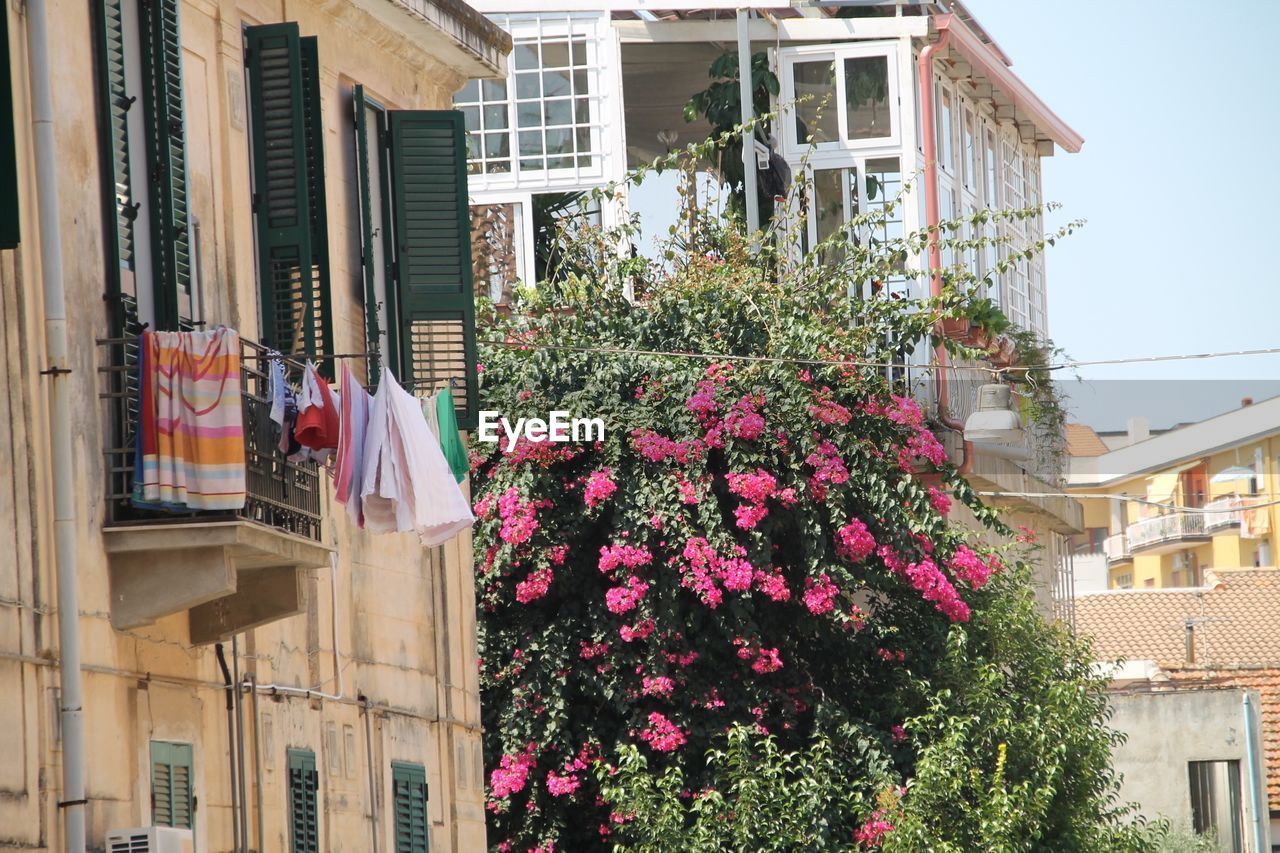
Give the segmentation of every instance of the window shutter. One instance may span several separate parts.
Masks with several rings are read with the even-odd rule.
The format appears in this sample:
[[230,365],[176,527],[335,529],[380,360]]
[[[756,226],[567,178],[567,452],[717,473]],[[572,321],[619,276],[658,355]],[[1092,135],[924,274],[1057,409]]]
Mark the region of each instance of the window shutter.
[[101,6],[100,33],[102,68],[99,78],[103,106],[105,143],[103,153],[104,161],[109,165],[113,214],[108,218],[116,247],[116,258],[120,267],[133,270],[135,208],[132,196],[127,127],[127,116],[132,104],[126,85],[122,0],[103,0]]
[[193,828],[194,802],[192,787],[193,754],[191,745],[153,741],[151,745],[152,780],[152,825],[185,828]]
[[[305,356],[332,351],[332,324],[329,300],[326,226],[322,184],[323,170],[318,75],[314,39],[300,39],[296,22],[246,28],[246,47],[252,132],[254,191],[253,205],[257,221],[259,278],[264,342],[286,354]],[[333,367],[326,361],[322,367],[327,371]]]
[[424,766],[393,761],[394,825],[395,853],[427,853],[429,846],[427,819],[427,786]]
[[475,332],[464,123],[459,111],[394,111],[389,113],[391,182],[394,192],[394,275],[398,301],[402,382],[418,391],[429,392],[450,381],[456,381],[457,418],[462,429],[475,429],[478,409]]
[[20,234],[15,131],[13,113],[12,82],[10,74],[10,55],[8,31],[8,13],[0,15],[0,209],[11,212],[0,220],[0,249],[9,249],[18,246]]
[[141,34],[146,103],[147,161],[151,167],[150,179],[153,269],[157,328],[173,330],[189,325],[191,318],[183,315],[180,306],[189,305],[191,269],[183,107],[182,68],[178,0],[152,0],[138,3]]
[[288,771],[291,848],[292,853],[319,853],[317,801],[318,779],[314,753],[310,750],[288,749]]
[[[375,384],[381,368],[382,336],[387,335],[390,352],[397,352],[395,323],[388,323],[388,328],[383,329],[379,317],[378,277],[381,272],[388,281],[391,277],[386,263],[381,271],[377,269],[380,257],[384,260],[391,258],[390,229],[384,227],[379,234],[374,232],[375,204],[378,219],[385,224],[390,218],[386,206],[389,191],[385,161],[386,145],[379,142],[386,134],[385,113],[367,98],[362,85],[355,85],[353,91],[354,124],[357,162],[357,179],[361,228],[361,253],[364,289],[366,352],[379,354],[379,358],[369,358],[367,364],[369,384]],[[386,316],[393,317],[392,304],[386,304]],[[376,111],[375,126],[370,127],[371,111]],[[391,292],[382,297],[389,303],[393,301]],[[392,364],[393,369],[399,374],[399,365]]]

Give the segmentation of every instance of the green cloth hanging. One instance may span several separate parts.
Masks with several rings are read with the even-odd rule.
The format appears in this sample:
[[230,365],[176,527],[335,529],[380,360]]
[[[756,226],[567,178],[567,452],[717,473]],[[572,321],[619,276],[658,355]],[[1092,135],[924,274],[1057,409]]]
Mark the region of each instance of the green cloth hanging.
[[437,418],[441,448],[458,483],[463,482],[469,471],[469,462],[467,453],[461,439],[453,398],[450,390],[446,387],[436,395]]

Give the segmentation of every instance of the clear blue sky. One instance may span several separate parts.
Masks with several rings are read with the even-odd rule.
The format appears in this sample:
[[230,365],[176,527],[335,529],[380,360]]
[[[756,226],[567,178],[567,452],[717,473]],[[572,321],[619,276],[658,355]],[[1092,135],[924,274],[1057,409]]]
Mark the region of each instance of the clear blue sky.
[[[1015,72],[1086,139],[1081,153],[1058,154],[1044,162],[1044,197],[1063,203],[1066,218],[1087,218],[1087,227],[1049,253],[1050,335],[1076,359],[1280,346],[1280,267],[1273,255],[1280,242],[1276,216],[1280,185],[1275,153],[1280,142],[1280,80],[1268,34],[1280,7],[1274,0],[1240,0],[1211,4],[1181,0],[1076,0],[1067,4],[1019,0],[965,0],[971,11],[1010,57]],[[1280,355],[1136,368],[1092,368],[1081,372],[1088,378],[1239,379],[1280,378]]]

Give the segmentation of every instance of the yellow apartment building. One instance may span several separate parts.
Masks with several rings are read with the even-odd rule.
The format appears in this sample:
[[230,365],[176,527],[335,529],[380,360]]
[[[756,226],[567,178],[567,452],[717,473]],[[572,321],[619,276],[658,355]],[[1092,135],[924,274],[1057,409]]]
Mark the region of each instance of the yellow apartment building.
[[1110,450],[1075,424],[1068,484],[1083,507],[1086,532],[1075,548],[1078,577],[1082,560],[1093,559],[1104,565],[1107,589],[1192,587],[1202,585],[1207,570],[1275,567],[1280,493],[1280,401],[1279,397],[1255,403],[1246,400],[1240,408],[1201,422],[1180,426]]
[[[0,697],[0,848],[47,851],[478,850],[486,846],[470,532],[428,549],[412,534],[372,535],[352,524],[316,463],[285,461],[267,418],[267,349],[283,352],[292,371],[312,355],[334,376],[341,355],[370,386],[388,368],[417,393],[454,385],[460,425],[469,428],[477,404],[462,115],[451,110],[451,95],[468,79],[504,76],[511,39],[460,0],[26,0],[0,8],[0,468]],[[137,415],[137,334],[141,329],[190,330],[223,325],[240,332],[247,499],[243,511],[175,516],[137,509],[128,501]]]

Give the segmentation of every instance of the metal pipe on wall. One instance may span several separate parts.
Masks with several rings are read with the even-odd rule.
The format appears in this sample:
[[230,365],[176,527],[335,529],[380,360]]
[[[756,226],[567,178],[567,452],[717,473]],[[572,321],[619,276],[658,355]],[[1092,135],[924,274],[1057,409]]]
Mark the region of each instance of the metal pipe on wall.
[[1266,851],[1270,849],[1264,832],[1263,817],[1267,808],[1260,795],[1262,787],[1259,783],[1259,778],[1265,773],[1259,765],[1258,754],[1255,750],[1255,736],[1257,732],[1254,720],[1254,713],[1249,691],[1245,690],[1242,695],[1242,707],[1244,719],[1246,754],[1250,803],[1251,821],[1254,839],[1252,849],[1259,851]]
[[237,794],[239,811],[241,816],[237,841],[239,851],[248,851],[248,814],[244,748],[243,697],[239,668],[238,635],[232,637],[232,662],[235,679],[234,701],[236,723],[234,745],[237,754],[236,765],[238,769],[237,776]]
[[378,853],[379,849],[378,832],[378,814],[376,790],[376,767],[373,746],[371,704],[369,699],[361,693],[358,697],[365,719],[368,779],[369,785],[372,844],[371,849],[373,853]]
[[[225,683],[226,697],[226,712],[228,732],[228,745],[229,775],[231,786],[231,807],[233,844],[238,844],[240,817],[238,813],[238,803],[236,755],[235,746],[236,730],[234,718],[234,708],[235,704],[234,689],[235,682],[228,667],[222,643],[216,643],[215,648],[215,655]],[[235,850],[240,853],[238,845]]]
[[75,489],[73,472],[72,409],[65,285],[63,275],[56,148],[46,0],[30,0],[26,3],[27,45],[30,80],[32,126],[38,208],[38,226],[43,295],[46,366],[42,374],[49,377],[49,404],[51,475],[54,510],[54,545],[57,586],[60,675],[60,719],[62,738],[62,792],[58,807],[62,810],[64,850],[81,853],[86,849],[86,785],[76,535]]
[[263,789],[262,768],[262,752],[259,728],[259,703],[256,678],[256,674],[251,673],[246,676],[249,680],[251,685],[251,699],[252,727],[254,742],[255,812],[257,851],[261,853],[264,851]]

